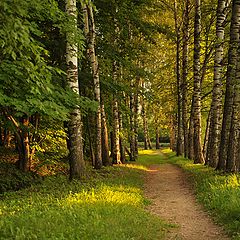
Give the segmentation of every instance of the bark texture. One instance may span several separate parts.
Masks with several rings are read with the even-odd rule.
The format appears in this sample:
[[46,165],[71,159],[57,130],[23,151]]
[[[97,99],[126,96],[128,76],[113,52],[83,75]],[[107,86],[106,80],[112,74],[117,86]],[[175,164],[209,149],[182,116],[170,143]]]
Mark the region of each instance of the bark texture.
[[[229,143],[227,155],[226,170],[228,172],[238,172],[239,170],[240,158],[239,154],[240,126],[240,39],[238,39],[237,59],[236,68],[236,74],[235,78],[232,79],[232,83],[234,90],[233,102],[232,109],[231,124],[229,136]],[[234,10],[233,14],[236,14],[236,20],[240,21],[240,0],[235,0],[237,1],[233,1],[234,7],[233,5]]]
[[178,12],[177,1],[175,0],[174,3],[174,18],[175,22],[176,42],[176,69],[177,89],[177,110],[178,108],[177,115],[177,137],[176,150],[177,156],[179,156],[183,154],[183,138],[182,117],[182,98],[181,85],[180,66],[180,30],[178,20]]
[[[82,131],[82,124],[80,110],[77,105],[76,108],[72,111],[70,115],[70,119],[68,125],[69,132],[70,158],[69,162],[70,164],[70,179],[83,177],[85,170],[85,164],[83,154]],[[75,92],[79,94],[78,73],[78,60],[77,56],[78,48],[76,44],[72,43],[72,40],[75,33],[68,31],[66,37],[66,54],[67,76],[67,82],[70,88]],[[76,0],[66,0],[66,13],[72,17],[75,30],[77,29],[77,17]]]
[[102,103],[101,108],[102,118],[102,122],[101,127],[102,125],[102,132],[101,130],[102,136],[101,140],[102,142],[102,158],[103,164],[104,166],[108,166],[112,165],[111,160],[110,162],[109,149],[108,131],[107,125],[107,121],[106,116],[104,103]]
[[187,88],[188,66],[188,62],[189,42],[189,22],[190,2],[191,1],[187,0],[185,2],[185,8],[183,20],[183,38],[182,42],[183,46],[182,55],[182,81],[181,85],[182,95],[182,124],[183,128],[184,144],[184,156],[187,157],[188,141],[188,131],[187,120],[188,116],[187,103]]
[[217,168],[223,170],[227,169],[226,168],[227,156],[229,144],[230,134],[231,123],[231,119],[233,112],[232,110],[234,94],[234,80],[236,73],[237,58],[238,50],[239,35],[240,19],[240,7],[239,9],[240,1],[238,0],[233,0],[232,5],[232,13],[230,31],[230,42],[228,54],[228,66],[227,71],[226,88],[223,117],[221,137],[219,156],[219,160]]
[[204,163],[203,152],[202,154],[201,133],[201,76],[200,55],[201,48],[200,44],[201,38],[200,39],[201,27],[201,0],[195,0],[195,11],[194,32],[194,83],[193,104],[193,115],[194,135],[193,139],[194,145],[194,163]]
[[96,33],[94,17],[93,9],[91,5],[84,4],[83,6],[84,22],[85,27],[84,25],[85,36],[87,40],[88,44],[88,48],[87,50],[89,61],[91,65],[91,69],[93,77],[95,102],[96,101],[97,101],[99,105],[98,106],[95,118],[96,126],[96,137],[94,138],[95,144],[95,160],[94,167],[99,170],[102,166],[102,150],[101,139],[102,135],[101,130],[102,130],[101,123],[101,106],[100,85],[99,70],[98,59],[96,53]]
[[223,48],[224,36],[225,32],[224,28],[224,24],[226,17],[225,9],[226,7],[226,0],[218,0],[217,16],[216,29],[216,42],[215,46],[214,67],[214,75],[213,88],[211,108],[210,128],[209,135],[208,145],[206,155],[206,161],[210,166],[215,167],[217,166],[219,157],[219,150],[221,130],[221,126],[222,104],[222,74]]

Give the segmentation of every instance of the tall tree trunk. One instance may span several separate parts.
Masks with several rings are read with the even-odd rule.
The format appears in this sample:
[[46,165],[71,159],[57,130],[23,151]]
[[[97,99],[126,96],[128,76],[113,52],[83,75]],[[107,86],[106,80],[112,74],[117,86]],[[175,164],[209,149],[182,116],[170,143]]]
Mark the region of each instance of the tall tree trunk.
[[108,166],[112,165],[111,161],[110,160],[109,153],[109,149],[108,132],[107,123],[104,104],[103,102],[101,106],[102,118],[102,125],[101,123],[102,129],[102,139],[101,137],[102,143],[102,158],[103,164],[104,166]]
[[94,139],[94,134],[96,134],[92,131],[95,130],[94,126],[95,122],[94,119],[94,115],[90,113],[91,114],[88,114],[85,125],[86,125],[87,129],[87,136],[89,147],[89,153],[91,160],[93,168],[95,165],[95,158],[94,147],[92,141],[93,137]]
[[177,131],[177,114],[171,114],[170,129],[170,148],[172,151],[176,151],[176,147]]
[[205,161],[205,165],[206,165],[210,164],[206,161],[208,161],[207,156],[207,150],[208,150],[207,148],[209,140],[210,128],[211,115],[211,108],[208,113],[208,115],[206,123],[206,127],[204,139],[203,150],[203,154]]
[[134,154],[135,156],[135,160],[139,159],[138,158],[138,124],[139,126],[138,122],[138,118],[139,104],[139,90],[140,82],[140,78],[141,77],[137,76],[135,86],[135,91],[136,91],[134,95],[134,127],[135,139],[134,137],[135,142],[135,146],[134,150],[135,150]]
[[183,21],[183,41],[182,39],[183,45],[182,65],[182,82],[181,86],[182,94],[182,123],[183,127],[184,143],[184,156],[187,157],[188,139],[187,113],[188,112],[187,107],[187,86],[188,66],[188,56],[189,36],[189,20],[190,4],[189,0],[185,0],[185,9]]
[[194,139],[193,141],[194,137],[194,124],[193,119],[194,115],[193,112],[194,108],[193,107],[194,101],[194,97],[192,97],[191,111],[190,116],[189,122],[188,139],[188,159],[192,159],[193,161],[194,157]]
[[[113,156],[112,154],[113,159],[113,163],[117,164],[121,163],[120,158],[120,142],[119,121],[119,112],[118,105],[117,94],[116,92],[113,98]],[[117,65],[116,61],[114,61],[113,66],[113,81],[116,82],[117,82]]]
[[214,62],[214,77],[213,88],[211,108],[210,127],[208,144],[206,156],[206,161],[210,166],[215,167],[217,166],[219,157],[219,150],[221,130],[221,126],[222,104],[222,69],[223,53],[224,31],[224,24],[226,17],[225,9],[226,7],[226,0],[218,0],[217,16],[216,29],[216,38]]
[[[232,109],[231,125],[229,137],[229,143],[227,155],[226,170],[228,172],[238,172],[239,170],[240,158],[239,154],[240,148],[239,150],[240,134],[240,38],[238,41],[237,62],[236,71],[236,75],[234,79],[233,80],[234,93]],[[236,4],[236,14],[239,15],[239,21],[240,19],[240,1],[237,1],[233,4]]]
[[156,149],[160,149],[160,145],[159,136],[160,138],[159,132],[159,128],[160,127],[156,126]]
[[202,154],[201,133],[201,76],[200,69],[201,71],[200,62],[200,54],[201,48],[200,44],[201,40],[200,36],[201,28],[201,0],[195,0],[195,12],[194,33],[194,83],[193,104],[193,116],[194,132],[194,136],[193,140],[194,144],[194,163],[204,163],[203,152]]
[[96,137],[94,138],[95,144],[95,163],[94,167],[99,170],[102,166],[102,153],[101,136],[102,138],[101,129],[102,129],[101,124],[101,109],[100,88],[99,69],[98,60],[96,54],[96,34],[94,17],[92,5],[88,5],[84,4],[83,8],[84,18],[84,23],[85,27],[84,27],[86,39],[88,40],[88,56],[91,67],[93,77],[94,89],[95,101],[99,102],[98,103],[98,106],[95,118],[96,124]]
[[146,106],[145,101],[146,100],[142,99],[142,117],[143,121],[144,135],[144,148],[145,150],[153,148],[151,146],[151,144],[149,134],[148,128],[148,124],[146,110]]
[[228,54],[228,66],[227,71],[226,88],[224,108],[222,127],[220,147],[219,156],[219,161],[217,169],[225,170],[226,166],[227,156],[229,145],[230,131],[231,123],[232,111],[234,92],[234,80],[236,73],[237,56],[238,52],[237,53],[239,37],[240,17],[240,10],[239,6],[240,2],[239,0],[233,0],[232,7],[232,14],[230,30],[230,44]]
[[[70,154],[70,180],[74,178],[81,178],[85,173],[85,164],[83,154],[82,131],[82,124],[80,110],[78,106],[70,113],[70,119],[68,125],[69,130]],[[67,82],[70,88],[75,92],[79,94],[78,73],[78,60],[77,56],[78,50],[77,44],[72,42],[77,28],[77,17],[76,0],[66,0],[66,13],[73,18],[73,23],[74,31],[68,31],[66,35],[66,54],[67,76]]]
[[120,161],[121,163],[125,163],[126,162],[125,149],[124,145],[123,132],[123,123],[122,114],[119,110],[119,130],[120,134],[119,138],[120,154]]
[[183,154],[183,137],[182,118],[182,97],[181,86],[180,67],[180,32],[178,20],[177,1],[175,0],[174,3],[174,16],[175,22],[176,42],[176,68],[177,88],[177,106],[178,111],[177,116],[177,137],[176,152],[177,156],[179,156]]
[[130,137],[129,135],[130,141],[130,152],[131,156],[130,157],[130,161],[136,161],[135,156],[135,138],[134,121],[134,93],[132,93],[134,92],[130,93]]
[[113,155],[113,163],[117,164],[121,163],[120,156],[120,139],[119,134],[120,136],[119,127],[119,117],[118,102],[116,98],[113,101],[113,119],[114,117],[113,124],[114,122],[113,131],[113,140],[114,144]]

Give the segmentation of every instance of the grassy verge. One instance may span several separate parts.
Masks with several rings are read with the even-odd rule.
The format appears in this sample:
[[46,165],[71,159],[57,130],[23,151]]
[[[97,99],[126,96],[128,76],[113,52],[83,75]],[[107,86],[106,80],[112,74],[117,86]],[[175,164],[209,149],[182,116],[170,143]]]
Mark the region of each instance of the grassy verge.
[[16,239],[20,240],[35,239],[68,239],[111,240],[140,239],[151,240],[164,239],[165,233],[170,226],[145,211],[143,206],[148,202],[144,199],[142,190],[143,180],[144,166],[133,165],[122,167],[117,167],[105,168],[97,172],[93,172],[90,178],[82,182],[76,181],[69,183],[65,176],[56,176],[48,177],[40,184],[14,192],[9,192],[1,195],[0,208],[0,239]]
[[190,179],[194,184],[198,200],[204,205],[209,212],[219,224],[223,225],[227,232],[232,235],[234,240],[240,239],[240,174],[231,174],[223,175],[221,172],[215,171],[212,168],[198,164],[193,164],[193,162],[182,157],[176,157],[175,154],[168,149],[162,151],[168,156],[168,160],[178,165],[184,169],[189,175]]

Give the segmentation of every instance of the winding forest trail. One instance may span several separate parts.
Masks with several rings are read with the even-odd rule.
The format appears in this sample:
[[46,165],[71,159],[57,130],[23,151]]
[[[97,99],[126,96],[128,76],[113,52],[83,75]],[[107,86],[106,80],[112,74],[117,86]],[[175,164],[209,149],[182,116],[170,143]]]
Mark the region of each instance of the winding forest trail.
[[203,209],[196,201],[193,191],[188,183],[186,174],[178,167],[174,165],[166,163],[167,164],[155,165],[150,166],[148,173],[145,180],[145,196],[153,202],[148,208],[150,212],[157,215],[171,223],[177,224],[180,227],[173,230],[167,234],[167,240],[175,239],[190,240],[225,240],[229,239],[223,232],[221,228],[214,223]]

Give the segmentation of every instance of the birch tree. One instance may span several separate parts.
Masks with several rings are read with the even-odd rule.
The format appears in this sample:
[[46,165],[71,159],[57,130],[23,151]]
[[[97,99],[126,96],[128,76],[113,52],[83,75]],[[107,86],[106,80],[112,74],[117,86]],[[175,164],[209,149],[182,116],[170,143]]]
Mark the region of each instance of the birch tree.
[[88,4],[83,4],[84,26],[85,37],[86,37],[88,43],[88,47],[87,52],[90,64],[93,77],[94,89],[95,101],[97,101],[98,105],[96,114],[95,118],[96,124],[96,135],[94,139],[95,143],[95,160],[94,164],[96,169],[100,169],[102,166],[102,144],[101,139],[102,135],[101,130],[102,132],[101,119],[101,104],[100,87],[99,68],[98,59],[96,53],[96,30],[94,17],[93,8],[91,2]]
[[176,74],[177,84],[176,82],[177,88],[177,113],[177,139],[176,150],[177,156],[179,156],[183,154],[183,143],[184,139],[183,135],[182,116],[182,96],[181,85],[180,66],[180,40],[180,29],[178,17],[178,8],[177,1],[175,0],[174,3],[174,18],[175,22],[176,42]]
[[228,54],[228,63],[226,81],[226,88],[224,105],[223,120],[222,125],[221,138],[219,156],[219,161],[217,167],[219,169],[224,170],[226,169],[227,153],[229,145],[230,135],[231,120],[232,114],[232,109],[234,93],[234,79],[236,75],[237,56],[238,52],[237,53],[239,38],[240,17],[239,8],[239,0],[233,0],[232,5],[232,13],[230,31],[230,40]]
[[183,128],[184,144],[184,156],[187,157],[188,141],[188,137],[187,116],[187,89],[188,65],[189,44],[189,21],[190,5],[190,1],[186,0],[185,5],[183,21],[183,27],[182,29],[183,33],[182,42],[183,46],[182,55],[182,80],[181,84],[182,96],[182,124]]
[[[232,79],[233,91],[234,91],[233,96],[232,112],[231,121],[231,125],[229,135],[229,145],[227,151],[226,171],[229,172],[235,172],[239,171],[240,161],[240,154],[239,156],[240,150],[240,146],[239,142],[240,138],[240,104],[240,39],[238,34],[237,50],[236,55],[237,53],[236,66],[236,74],[234,78]],[[233,12],[232,14],[236,17],[235,21],[239,22],[238,23],[238,28],[239,30],[240,14],[240,2],[239,0],[235,0],[234,2],[233,0]]]
[[217,14],[216,31],[215,57],[214,58],[214,75],[213,88],[211,108],[210,126],[209,131],[208,148],[207,146],[206,160],[210,166],[215,167],[217,166],[219,155],[219,150],[221,130],[222,103],[222,72],[223,64],[222,66],[223,58],[223,47],[225,30],[224,29],[224,24],[226,17],[226,0],[218,0]]
[[194,32],[194,80],[193,105],[193,115],[194,135],[193,139],[194,145],[194,163],[203,163],[204,161],[202,150],[201,137],[201,88],[200,57],[201,46],[200,44],[201,40],[200,36],[201,28],[201,0],[195,0],[195,11]]
[[[70,154],[70,179],[83,177],[85,170],[85,165],[83,153],[82,130],[82,126],[81,115],[79,107],[77,105],[70,115],[70,119],[68,123],[69,140],[70,150],[69,148]],[[72,20],[72,24],[74,25],[73,31],[68,31],[66,37],[66,53],[67,75],[67,83],[72,90],[79,95],[78,72],[78,56],[77,58],[78,51],[78,47],[76,43],[74,43],[74,34],[76,34],[77,24],[77,15],[76,0],[66,0],[66,13],[70,16]]]

